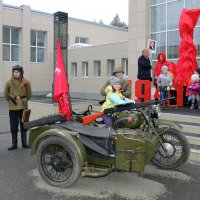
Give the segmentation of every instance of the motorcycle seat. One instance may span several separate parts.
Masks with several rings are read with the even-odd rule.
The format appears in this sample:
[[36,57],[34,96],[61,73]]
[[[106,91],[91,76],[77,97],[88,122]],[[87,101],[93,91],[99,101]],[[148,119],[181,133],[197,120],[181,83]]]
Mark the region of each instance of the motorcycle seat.
[[88,114],[88,110],[74,110],[71,112],[75,115],[84,115],[84,116]]
[[108,128],[102,127],[101,128],[92,126],[83,126],[82,123],[80,123],[76,121],[68,121],[59,125],[61,126],[61,127],[78,133],[82,135],[93,137],[102,138],[109,138],[110,134],[110,132]]

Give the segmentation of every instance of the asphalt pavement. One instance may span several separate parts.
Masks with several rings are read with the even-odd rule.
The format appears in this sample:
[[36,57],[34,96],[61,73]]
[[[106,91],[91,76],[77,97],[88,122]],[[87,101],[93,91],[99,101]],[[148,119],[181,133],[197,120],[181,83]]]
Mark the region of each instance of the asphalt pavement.
[[[30,150],[22,149],[20,142],[18,149],[13,151],[8,151],[7,149],[11,144],[11,136],[9,133],[9,124],[8,111],[6,103],[3,99],[0,99],[0,200],[9,200],[13,199],[18,200],[68,200],[143,200],[198,200],[200,195],[199,189],[200,181],[200,163],[188,161],[188,162],[176,170],[161,170],[150,164],[145,167],[145,171],[139,176],[135,173],[125,173],[115,172],[105,177],[99,178],[79,178],[78,182],[71,187],[66,189],[63,189],[52,187],[45,183],[40,176],[36,168],[36,156],[30,156]],[[77,99],[72,102],[77,103],[82,100]],[[45,102],[50,101],[46,99]]]
[[36,168],[36,156],[30,156],[30,150],[22,149],[20,144],[17,150],[11,151],[7,151],[7,148],[10,144],[10,134],[0,134],[0,200],[9,200],[13,199],[18,200],[67,200],[65,199],[74,200],[156,200],[199,200],[200,168],[200,163],[194,162],[189,162],[185,164],[176,171],[164,170],[159,169],[151,165],[146,166],[144,172],[139,176],[135,173],[125,173],[115,172],[105,177],[99,178],[79,178],[78,182],[71,187],[66,189],[57,188],[50,186],[42,180]]

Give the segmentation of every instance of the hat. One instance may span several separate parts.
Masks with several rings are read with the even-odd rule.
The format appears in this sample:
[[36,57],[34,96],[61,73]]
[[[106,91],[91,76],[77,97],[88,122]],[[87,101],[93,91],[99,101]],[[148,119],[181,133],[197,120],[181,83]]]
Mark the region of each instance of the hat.
[[121,82],[119,78],[114,76],[113,75],[110,79],[111,86],[112,85],[121,84]]
[[200,73],[200,68],[196,68],[195,70],[199,75]]
[[118,67],[114,69],[113,74],[114,76],[115,73],[119,73],[120,72],[124,73],[124,69],[123,71],[122,67]]
[[199,76],[196,74],[194,74],[191,76],[191,80],[194,81],[198,81],[199,80]]
[[163,67],[162,65],[161,71],[164,72],[166,70],[168,70],[168,67],[164,65]]
[[20,65],[15,65],[14,67],[13,65],[12,72],[13,74],[14,70],[16,70],[20,72],[23,77],[24,70],[23,72],[23,67]]

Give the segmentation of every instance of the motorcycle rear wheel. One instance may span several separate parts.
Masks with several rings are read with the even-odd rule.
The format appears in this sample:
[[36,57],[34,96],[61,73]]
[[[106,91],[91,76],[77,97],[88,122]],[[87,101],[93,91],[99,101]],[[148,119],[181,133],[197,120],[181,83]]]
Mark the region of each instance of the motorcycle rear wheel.
[[158,147],[158,149],[152,160],[153,163],[157,166],[163,169],[175,169],[182,165],[183,164],[188,160],[190,153],[190,146],[187,139],[186,138],[179,130],[172,128],[171,128],[160,134],[160,136],[167,150],[168,150],[166,154],[160,145],[160,147]]
[[80,176],[81,170],[78,154],[73,144],[59,137],[51,137],[44,139],[39,145],[37,152],[37,167],[40,174],[45,181],[49,184],[53,186],[64,188],[66,188],[70,186],[75,183]]

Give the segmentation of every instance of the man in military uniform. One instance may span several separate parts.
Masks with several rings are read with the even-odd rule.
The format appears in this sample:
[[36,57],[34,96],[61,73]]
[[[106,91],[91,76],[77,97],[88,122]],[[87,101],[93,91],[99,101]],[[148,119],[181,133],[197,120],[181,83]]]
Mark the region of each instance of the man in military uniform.
[[10,80],[6,82],[4,94],[6,99],[8,102],[9,112],[10,124],[10,128],[12,136],[12,144],[10,148],[8,148],[8,150],[12,150],[17,149],[17,144],[18,140],[17,137],[19,123],[20,125],[21,137],[22,147],[25,148],[29,148],[29,146],[27,143],[27,133],[23,126],[22,119],[23,110],[28,107],[28,101],[30,98],[32,93],[31,88],[30,82],[23,77],[23,67],[19,65],[17,65],[12,67],[12,76]]
[[[128,98],[132,97],[131,96],[131,90],[129,84],[130,83],[126,80],[125,80],[124,76],[124,72],[122,68],[120,67],[116,68],[115,68],[113,72],[113,76],[118,77],[120,79],[122,88],[121,87],[121,91],[123,95],[124,96]],[[105,96],[107,95],[106,88],[108,85],[112,85],[111,84],[109,79],[103,86],[101,89],[101,93],[104,97]]]

